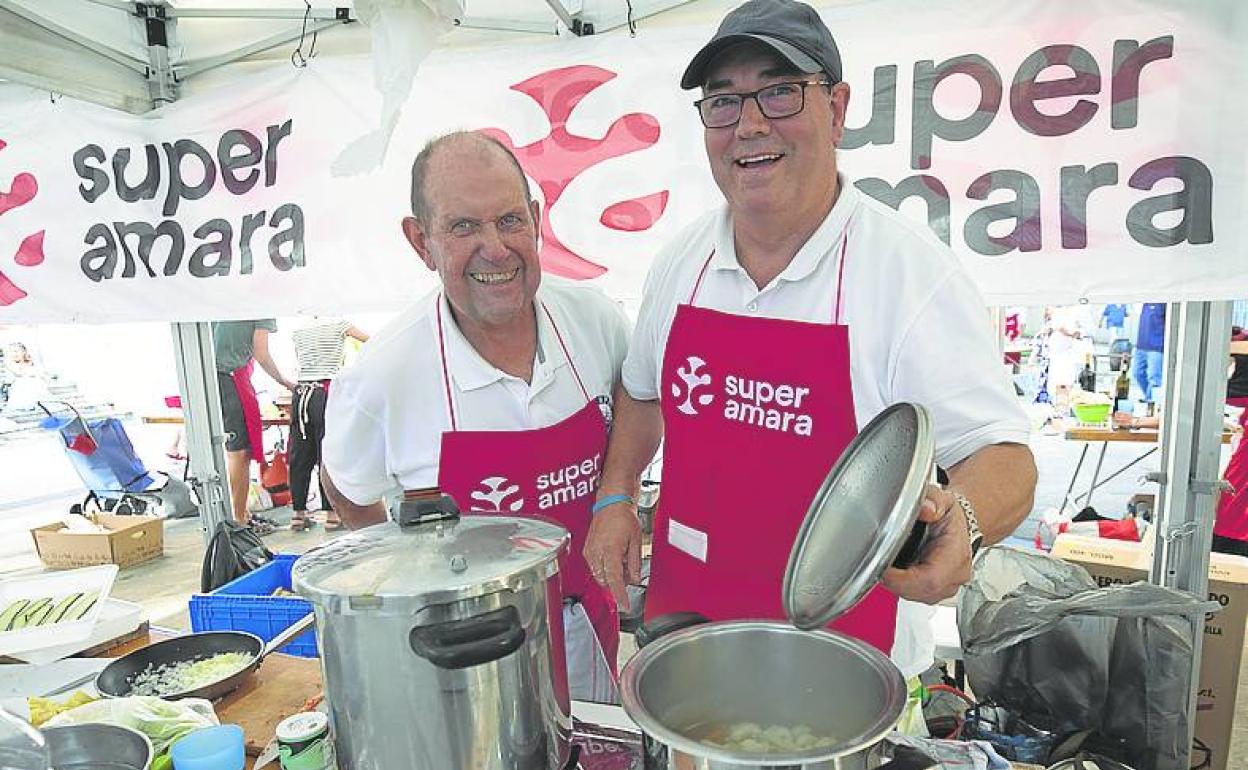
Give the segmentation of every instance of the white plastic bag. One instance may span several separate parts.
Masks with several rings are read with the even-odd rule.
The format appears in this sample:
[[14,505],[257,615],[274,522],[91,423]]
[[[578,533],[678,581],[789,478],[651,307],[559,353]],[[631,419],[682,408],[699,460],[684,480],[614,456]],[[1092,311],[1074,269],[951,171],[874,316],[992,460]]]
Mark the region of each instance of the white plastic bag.
[[163,754],[174,742],[192,731],[220,724],[211,703],[203,699],[189,698],[170,702],[154,696],[133,696],[121,698],[102,699],[59,714],[42,726],[49,727],[89,723],[105,723],[131,728],[143,733],[152,743],[154,757]]

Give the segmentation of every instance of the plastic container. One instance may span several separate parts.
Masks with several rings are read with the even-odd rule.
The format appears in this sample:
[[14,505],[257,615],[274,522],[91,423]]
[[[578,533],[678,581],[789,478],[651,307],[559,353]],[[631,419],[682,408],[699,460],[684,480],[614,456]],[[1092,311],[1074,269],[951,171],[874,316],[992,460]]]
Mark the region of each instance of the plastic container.
[[1077,404],[1072,407],[1076,417],[1081,424],[1092,425],[1101,425],[1108,419],[1112,404]]
[[[295,596],[271,596],[277,588],[291,590],[291,569],[298,556],[291,554],[278,554],[273,561],[228,583],[209,594],[197,594],[190,597],[189,608],[192,630],[196,632],[215,630],[234,630],[250,632],[267,642],[313,610],[308,600]],[[300,635],[280,651],[286,654],[303,657],[318,657],[315,630],[310,630]]]
[[58,601],[77,593],[95,594],[96,598],[89,612],[77,620],[52,623],[10,631],[0,630],[0,654],[9,655],[14,653],[77,642],[90,636],[110,592],[119,568],[115,565],[102,565],[74,570],[42,573],[37,575],[0,580],[0,618],[14,602],[22,600],[37,600],[43,598],[53,598]]
[[191,733],[174,743],[171,750],[171,756],[175,770],[245,770],[246,763],[243,728],[235,724],[226,724],[198,730]]

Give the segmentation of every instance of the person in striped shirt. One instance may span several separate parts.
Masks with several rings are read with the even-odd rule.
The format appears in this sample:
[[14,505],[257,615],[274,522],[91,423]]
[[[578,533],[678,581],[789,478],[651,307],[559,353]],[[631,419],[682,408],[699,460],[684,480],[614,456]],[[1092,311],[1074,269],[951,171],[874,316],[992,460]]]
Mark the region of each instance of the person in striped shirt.
[[[345,341],[348,336],[361,342],[367,341],[368,335],[345,320],[314,317],[292,333],[292,340],[299,366],[298,383],[293,393],[290,415],[290,483],[293,511],[290,529],[301,532],[313,524],[306,507],[313,469],[321,464],[321,445],[325,431],[325,407],[331,380],[343,366]],[[318,480],[321,501],[327,512],[325,526],[328,531],[344,529],[343,524]]]

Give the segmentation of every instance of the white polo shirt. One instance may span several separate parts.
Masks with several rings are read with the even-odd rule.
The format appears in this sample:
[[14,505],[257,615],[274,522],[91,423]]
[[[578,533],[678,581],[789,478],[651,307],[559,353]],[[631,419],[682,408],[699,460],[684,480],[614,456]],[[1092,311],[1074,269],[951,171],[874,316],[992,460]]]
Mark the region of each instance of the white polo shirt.
[[[322,462],[339,491],[358,504],[368,504],[393,491],[436,485],[442,433],[452,427],[443,376],[435,309],[440,304],[458,430],[516,431],[548,427],[578,412],[587,403],[547,315],[538,311],[538,347],[531,384],[502,372],[479,355],[459,330],[440,291],[428,295],[369,340],[356,363],[333,379],[326,409],[326,431],[322,446]],[[597,289],[545,276],[536,297],[549,311],[591,399],[610,398],[627,348],[628,324],[621,310]]]
[[[859,429],[891,403],[905,401],[923,404],[933,415],[937,462],[947,468],[984,447],[1005,442],[1027,444],[1030,426],[1000,363],[985,303],[953,252],[928,230],[858,191],[842,175],[840,196],[827,217],[783,272],[761,291],[738,263],[727,205],[700,218],[662,251],[651,268],[622,377],[627,391],[638,400],[659,398],[662,357],[678,304],[687,302],[707,257],[715,250],[697,294],[695,305],[744,316],[830,323],[834,315],[842,235],[848,230],[841,319],[849,328],[852,390]],[[916,675],[931,665],[934,646],[928,623],[932,608],[902,600],[893,658],[906,676]]]

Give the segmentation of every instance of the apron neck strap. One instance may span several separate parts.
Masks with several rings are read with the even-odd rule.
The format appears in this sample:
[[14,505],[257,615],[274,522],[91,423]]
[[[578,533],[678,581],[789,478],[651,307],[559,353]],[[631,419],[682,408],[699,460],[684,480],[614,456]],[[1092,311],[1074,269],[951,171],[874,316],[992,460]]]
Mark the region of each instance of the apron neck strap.
[[[458,430],[445,344],[445,336],[441,309],[442,305],[442,294],[436,301],[436,318],[439,342],[439,347],[446,398],[452,431]],[[577,369],[572,357],[552,316],[545,303],[541,303],[541,308],[549,320],[558,342],[569,365],[576,381],[587,403],[591,400]]]
[[[833,315],[833,323],[840,326],[842,315],[842,299],[849,227],[849,223],[847,223],[842,239],[838,269],[836,294]],[[687,303],[693,305],[708,268],[715,254],[714,247],[708,256],[699,272]]]
[[701,269],[698,275],[688,300],[686,304],[693,305],[707,270],[716,252],[713,247]]
[[541,305],[543,311],[549,320],[561,348],[570,367],[578,385],[587,403],[591,400],[582,380],[554,319],[544,301]]
[[842,292],[844,281],[844,273],[846,260],[849,229],[850,223],[847,223],[842,239],[837,278],[837,286],[833,322],[837,325],[841,325],[842,311]]
[[440,293],[435,302],[439,347],[446,398],[452,431],[457,431],[456,411],[454,407],[445,344],[445,338],[441,308],[442,304],[442,296]]

